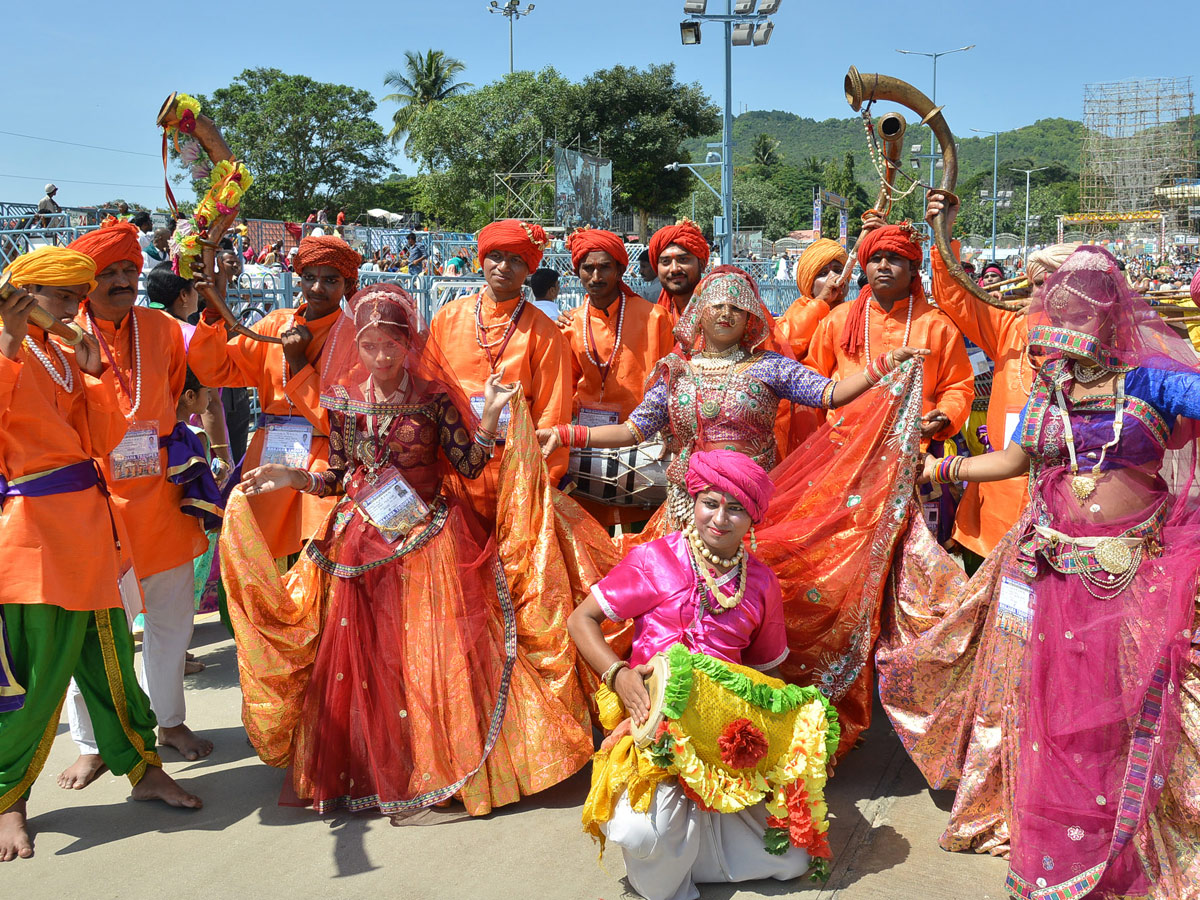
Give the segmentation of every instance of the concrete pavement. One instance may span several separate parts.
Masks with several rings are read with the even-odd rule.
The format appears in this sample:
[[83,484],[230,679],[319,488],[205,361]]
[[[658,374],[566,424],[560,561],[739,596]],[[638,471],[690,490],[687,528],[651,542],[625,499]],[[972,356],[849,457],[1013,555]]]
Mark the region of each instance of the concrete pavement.
[[[560,900],[614,900],[630,896],[619,851],[598,862],[596,845],[580,831],[579,811],[588,788],[586,771],[556,788],[480,820],[432,814],[428,823],[392,827],[384,817],[345,814],[321,818],[309,811],[277,805],[284,773],[259,763],[242,730],[234,648],[220,624],[211,616],[198,623],[192,649],[209,667],[188,680],[188,724],[215,742],[211,758],[190,764],[168,749],[162,751],[168,773],[205,800],[205,809],[194,813],[129,800],[128,780],[106,774],[83,792],[60,791],[53,777],[76,758],[64,718],[44,772],[34,786],[29,805],[36,857],[0,866],[4,897],[201,899],[206,900],[252,896],[257,900],[383,896],[413,900],[544,898]],[[928,790],[879,709],[866,741],[839,768],[828,789],[834,862],[830,880],[824,886],[805,881],[701,887],[703,900],[727,900],[795,895],[813,900],[1002,900],[1005,863],[991,858],[942,852],[935,843],[946,822],[951,794]]]

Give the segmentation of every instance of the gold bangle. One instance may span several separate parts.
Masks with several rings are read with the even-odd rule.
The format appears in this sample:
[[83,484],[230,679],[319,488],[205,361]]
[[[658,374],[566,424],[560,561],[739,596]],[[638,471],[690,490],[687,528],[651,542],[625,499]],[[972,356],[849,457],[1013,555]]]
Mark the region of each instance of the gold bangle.
[[624,668],[629,668],[629,663],[624,660],[616,660],[604,673],[601,677],[601,680],[608,689],[615,692],[614,684],[616,675]]

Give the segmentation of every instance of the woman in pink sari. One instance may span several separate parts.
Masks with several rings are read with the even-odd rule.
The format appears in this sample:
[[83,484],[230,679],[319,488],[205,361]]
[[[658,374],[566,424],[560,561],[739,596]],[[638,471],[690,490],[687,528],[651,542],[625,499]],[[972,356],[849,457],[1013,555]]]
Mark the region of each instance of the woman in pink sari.
[[1047,356],[1008,448],[973,459],[926,460],[926,480],[988,482],[1030,472],[1030,513],[998,596],[1002,614],[1024,626],[1027,643],[1016,703],[1016,767],[1010,816],[1011,850],[1007,891],[1017,898],[1195,897],[1200,874],[1200,659],[1195,636],[1200,546],[1200,503],[1195,488],[1195,419],[1200,418],[1200,368],[1193,354],[1130,289],[1111,254],[1091,246],[1077,249],[1036,298],[1030,315],[1029,344]]

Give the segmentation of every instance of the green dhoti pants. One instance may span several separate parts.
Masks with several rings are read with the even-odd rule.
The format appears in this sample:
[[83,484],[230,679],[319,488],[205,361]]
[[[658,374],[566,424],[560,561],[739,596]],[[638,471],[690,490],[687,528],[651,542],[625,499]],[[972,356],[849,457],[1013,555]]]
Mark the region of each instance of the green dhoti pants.
[[0,606],[12,651],[15,677],[26,689],[25,703],[21,709],[0,713],[0,813],[28,794],[32,784],[43,767],[55,737],[68,684],[73,676],[90,712],[102,760],[114,774],[127,774],[134,785],[142,778],[148,765],[161,767],[162,763],[154,749],[156,721],[148,699],[139,686],[134,671],[132,637],[121,608],[96,611],[73,611],[46,604],[5,604]]

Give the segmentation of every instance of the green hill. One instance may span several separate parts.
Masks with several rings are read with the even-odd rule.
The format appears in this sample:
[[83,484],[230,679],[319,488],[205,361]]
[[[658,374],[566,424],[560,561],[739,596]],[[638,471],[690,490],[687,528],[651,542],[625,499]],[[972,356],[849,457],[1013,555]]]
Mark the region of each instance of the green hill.
[[[734,119],[734,158],[737,165],[749,164],[754,138],[764,132],[780,142],[779,151],[782,162],[799,167],[809,158],[840,160],[848,150],[855,155],[856,170],[865,186],[874,183],[861,117],[816,120],[777,110],[745,112]],[[1000,135],[999,152],[1002,169],[1006,163],[1035,166],[1056,165],[1076,174],[1079,169],[1083,127],[1079,121],[1051,117]],[[990,172],[993,156],[992,138],[988,136],[958,137],[961,182],[982,171]],[[906,146],[928,140],[927,131],[916,124],[914,115],[894,105],[883,105],[875,110],[880,114],[894,109],[906,114],[910,128]],[[688,143],[693,159],[703,159],[706,142],[720,140],[718,134]]]

